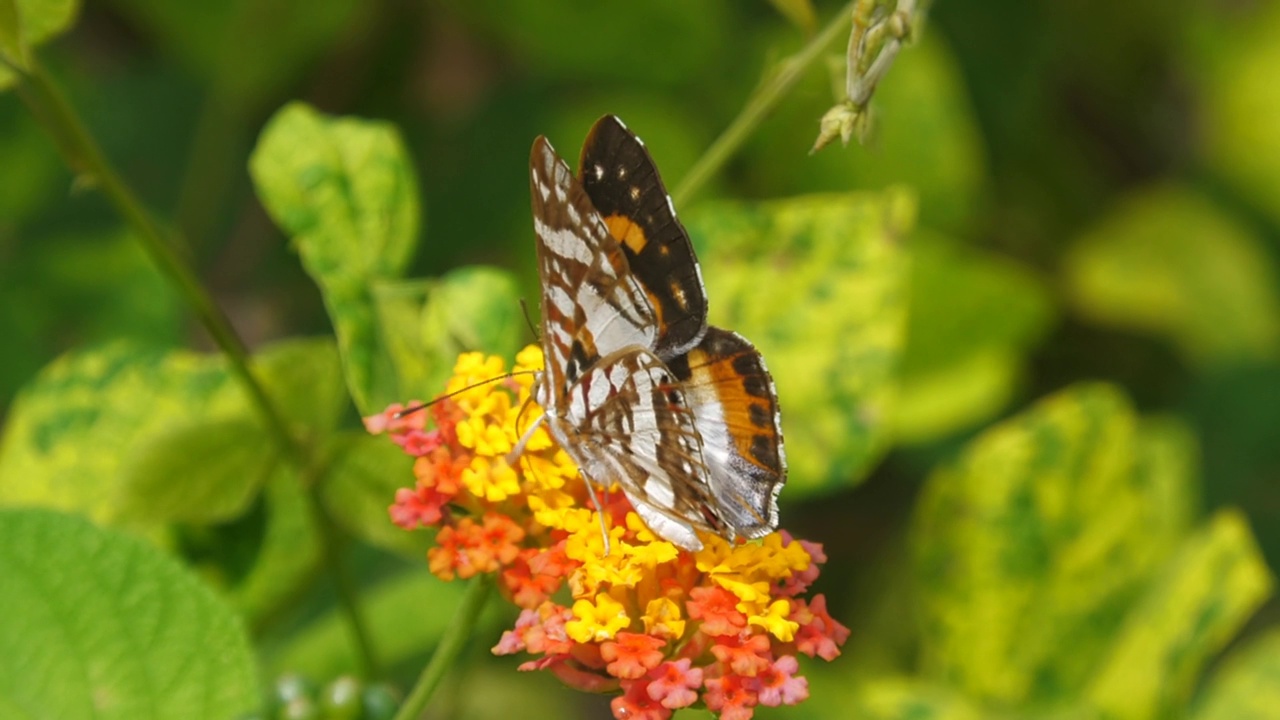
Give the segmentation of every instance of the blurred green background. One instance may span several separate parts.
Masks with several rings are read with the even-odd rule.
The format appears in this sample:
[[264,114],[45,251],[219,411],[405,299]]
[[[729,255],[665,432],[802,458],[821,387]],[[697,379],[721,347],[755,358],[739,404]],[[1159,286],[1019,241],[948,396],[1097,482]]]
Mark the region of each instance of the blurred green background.
[[[854,635],[844,659],[813,672],[814,698],[793,716],[834,717],[855,707],[867,717],[982,717],[986,708],[1041,708],[1084,693],[1112,710],[1129,687],[1082,679],[1127,652],[1094,648],[1153,587],[1197,588],[1232,575],[1208,573],[1182,582],[1154,571],[1179,546],[1181,563],[1220,538],[1253,535],[1269,568],[1280,568],[1280,282],[1280,3],[1249,0],[1030,3],[1013,0],[961,3],[939,0],[874,97],[874,129],[867,145],[807,154],[839,78],[825,62],[813,68],[705,189],[680,208],[702,253],[713,313],[762,344],[782,390],[798,489],[783,494],[783,523],[793,534],[824,543],[831,561],[819,586]],[[109,0],[85,4],[70,29],[39,52],[115,165],[151,209],[185,236],[189,257],[250,346],[331,332],[321,293],[258,198],[247,165],[264,125],[284,104],[299,99],[325,113],[385,120],[400,131],[416,181],[422,228],[406,277],[438,276],[473,263],[509,268],[523,298],[537,298],[526,174],[530,141],[545,133],[570,162],[595,117],[614,112],[644,139],[672,188],[733,117],[775,62],[799,49],[842,4],[751,1],[541,2],[365,0]],[[18,97],[6,92],[0,105],[0,408],[59,354],[124,338],[154,348],[213,348],[102,196],[78,184]],[[1119,579],[1087,593],[1083,605],[1114,595],[1115,603],[1048,638],[1025,629],[1056,600],[1019,600],[990,618],[1025,624],[1002,631],[1031,679],[1011,680],[980,647],[987,627],[957,629],[956,611],[930,605],[982,592],[937,569],[936,550],[980,532],[958,520],[989,499],[984,479],[1006,473],[1037,493],[1056,482],[1083,525],[1123,504],[1127,480],[1096,484],[1093,462],[1177,467],[1178,487],[1133,500],[1134,514],[1113,518],[1125,532],[1165,537],[1093,561]],[[862,190],[913,217],[884,232],[896,260],[860,252],[841,257],[839,287],[873,294],[888,338],[871,353],[849,355],[800,344],[769,353],[779,319],[738,307],[746,291],[803,316],[805,268],[771,274],[772,286],[743,282],[733,265],[743,255],[715,236],[733,222],[750,226],[758,259],[796,250],[786,217],[799,205],[738,203]],[[1253,676],[1280,678],[1279,604],[1271,599],[1255,613],[1215,609],[1240,620],[1213,647],[1235,642],[1261,658],[1206,691],[1197,670],[1178,671],[1178,690],[1146,713],[1115,710],[1113,717],[1174,717],[1193,693],[1202,717],[1246,717],[1216,699]],[[481,663],[458,688],[497,684],[562,718],[567,706],[598,714],[604,704],[560,690],[551,677],[517,676],[506,659]],[[873,375],[875,402],[835,419],[806,404],[828,386],[800,387],[809,355],[821,355],[831,383],[858,396]],[[1000,438],[1024,432],[1041,441],[1058,431],[1043,462],[1073,468],[1054,481],[1036,474],[1034,460],[1000,455]],[[182,546],[190,560],[205,551],[232,565],[223,543],[254,544],[237,529],[188,529]],[[397,576],[410,562],[362,550],[366,581]],[[465,705],[463,717],[502,716],[484,695],[458,690],[444,700]],[[839,684],[848,676],[923,678],[858,694]],[[408,582],[382,591],[387,604],[414,613]],[[1080,427],[1117,444],[1094,458]],[[443,623],[451,597],[435,588],[440,606],[415,611]],[[1267,594],[1255,577],[1244,581],[1250,609]],[[309,655],[305,644],[284,652],[273,669]],[[869,290],[891,264],[903,278]],[[925,608],[917,616],[901,608],[906,597]],[[982,430],[1017,414],[994,435]],[[1068,388],[1046,407],[1032,403]],[[1157,496],[1174,510],[1150,511]],[[1212,675],[1218,654],[1202,653]]]

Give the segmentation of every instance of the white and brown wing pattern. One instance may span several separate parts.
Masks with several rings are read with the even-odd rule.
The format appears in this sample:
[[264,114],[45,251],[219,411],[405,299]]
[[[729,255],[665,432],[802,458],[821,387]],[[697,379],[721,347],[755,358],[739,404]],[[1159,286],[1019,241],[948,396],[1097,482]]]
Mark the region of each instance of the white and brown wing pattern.
[[577,463],[589,482],[607,487],[616,481],[648,526],[664,538],[690,550],[702,547],[694,528],[726,532],[710,493],[709,472],[702,458],[701,437],[678,381],[655,351],[660,327],[646,294],[633,275],[617,239],[612,236],[576,178],[543,137],[535,140],[531,160],[531,191],[540,275],[542,282],[543,347],[546,368],[538,383],[537,396],[552,435]]

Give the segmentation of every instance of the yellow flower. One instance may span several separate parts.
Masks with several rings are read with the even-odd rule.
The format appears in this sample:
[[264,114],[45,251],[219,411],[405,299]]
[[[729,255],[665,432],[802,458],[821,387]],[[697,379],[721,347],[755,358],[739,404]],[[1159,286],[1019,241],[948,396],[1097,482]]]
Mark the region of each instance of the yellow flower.
[[500,502],[521,492],[517,473],[506,462],[504,458],[490,459],[476,456],[468,467],[461,472],[461,480],[467,490],[477,497],[482,498],[490,502]]
[[[665,541],[654,540],[650,542],[641,543],[635,545],[623,543],[621,549],[624,554],[635,564],[645,566],[650,572],[658,564],[675,560],[678,555],[678,550],[673,544]],[[638,517],[633,513],[628,513],[628,522],[633,517]]]
[[791,612],[791,607],[789,601],[785,599],[779,599],[770,604],[763,614],[757,615],[749,615],[748,624],[762,627],[783,642],[791,642],[794,638],[794,634],[799,626],[797,622],[787,619]]
[[669,598],[664,597],[651,600],[647,605],[645,612],[642,617],[646,633],[667,639],[679,639],[684,633],[686,622],[681,616],[680,606]]
[[749,582],[727,575],[715,575],[710,578],[722,587],[728,590],[738,597],[740,601],[738,609],[743,612],[751,612],[754,607],[763,607],[760,603],[770,601],[770,584],[764,581]]
[[629,626],[630,620],[623,605],[606,594],[601,593],[596,596],[594,603],[588,600],[582,599],[575,602],[572,609],[574,619],[565,623],[565,630],[569,637],[578,642],[585,643],[612,639],[618,631]]

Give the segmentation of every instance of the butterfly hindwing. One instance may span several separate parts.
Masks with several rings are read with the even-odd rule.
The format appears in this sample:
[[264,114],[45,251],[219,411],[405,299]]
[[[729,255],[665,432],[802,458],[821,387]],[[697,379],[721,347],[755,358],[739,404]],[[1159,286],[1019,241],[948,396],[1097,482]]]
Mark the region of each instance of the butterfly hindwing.
[[632,272],[652,280],[644,286],[660,328],[654,352],[667,361],[695,346],[706,330],[707,301],[699,267],[687,232],[676,216],[672,203],[653,161],[643,143],[614,116],[604,116],[594,125],[585,142],[580,161],[579,173],[583,186],[606,226],[625,252]]
[[570,391],[564,418],[552,418],[553,434],[566,436],[581,467],[589,478],[616,480],[642,519],[659,535],[688,549],[702,547],[694,528],[724,532],[707,478],[710,474],[703,457],[702,440],[684,390],[663,360],[647,350],[635,348],[605,357],[587,371]]
[[750,538],[759,537],[773,530],[777,524],[777,498],[786,477],[785,457],[776,392],[772,379],[759,352],[746,340],[735,333],[710,326],[702,341],[686,355],[671,364],[671,370],[679,379],[702,440],[704,461],[708,467],[711,491],[724,522],[737,534]]

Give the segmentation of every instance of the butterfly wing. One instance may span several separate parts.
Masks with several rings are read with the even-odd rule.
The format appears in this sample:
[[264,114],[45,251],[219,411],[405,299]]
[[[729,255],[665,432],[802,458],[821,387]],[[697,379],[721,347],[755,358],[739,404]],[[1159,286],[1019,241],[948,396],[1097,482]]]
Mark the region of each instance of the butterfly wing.
[[544,137],[538,137],[533,146],[530,165],[531,192],[539,271],[543,289],[541,303],[545,372],[540,403],[551,416],[562,414],[564,395],[601,356],[629,347],[653,348],[657,337],[657,322],[644,291],[629,270],[626,257],[617,240],[609,232],[582,186]]
[[683,388],[662,360],[647,350],[636,348],[607,356],[587,370],[569,392],[563,418],[550,417],[551,431],[588,476],[599,481],[617,481],[642,519],[654,533],[686,549],[697,550],[703,546],[694,529],[723,533],[725,528],[708,482],[709,470],[703,459],[702,441]]
[[594,125],[584,144],[579,170],[582,185],[612,236],[619,242],[631,269],[640,279],[660,330],[653,352],[667,361],[695,347],[706,331],[707,301],[699,267],[687,232],[676,217],[673,205],[653,161],[643,143],[615,116],[604,116]]
[[735,333],[710,326],[702,341],[686,355],[671,363],[670,368],[685,391],[685,400],[694,417],[703,444],[703,458],[709,470],[709,485],[719,515],[734,534],[752,538],[763,536],[777,527],[777,497],[786,478],[785,454],[775,387],[761,356],[751,343]]

